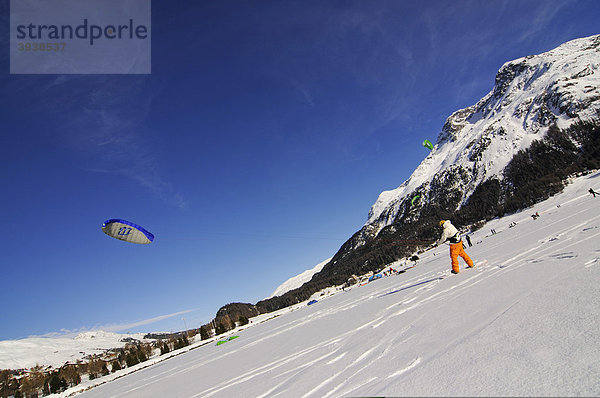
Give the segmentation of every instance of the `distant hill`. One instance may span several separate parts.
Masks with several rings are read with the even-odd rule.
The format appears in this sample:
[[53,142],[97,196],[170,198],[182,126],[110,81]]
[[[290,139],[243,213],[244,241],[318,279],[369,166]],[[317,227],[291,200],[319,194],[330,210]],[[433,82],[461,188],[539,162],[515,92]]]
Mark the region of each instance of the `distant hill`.
[[325,265],[331,261],[331,258],[330,258],[318,264],[311,269],[305,271],[300,274],[289,279],[279,286],[268,298],[279,296],[291,290],[298,288],[308,281],[312,278],[314,274],[318,273]]
[[0,341],[0,369],[15,369],[30,368],[38,364],[44,366],[50,366],[58,368],[67,362],[74,363],[91,355],[101,354],[110,349],[122,347],[133,341],[144,341],[144,333],[129,335],[100,331],[89,331],[74,336],[42,337],[30,337],[25,339]]

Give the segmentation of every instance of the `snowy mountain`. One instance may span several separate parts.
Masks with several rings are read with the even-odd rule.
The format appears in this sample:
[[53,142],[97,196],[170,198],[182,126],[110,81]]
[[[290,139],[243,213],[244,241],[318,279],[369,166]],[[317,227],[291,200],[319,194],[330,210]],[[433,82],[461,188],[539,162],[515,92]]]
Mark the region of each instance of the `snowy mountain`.
[[570,41],[544,54],[524,57],[504,64],[498,72],[492,90],[474,105],[455,112],[446,121],[433,149],[406,181],[394,190],[383,192],[370,210],[366,224],[346,242],[316,278],[326,283],[340,283],[343,278],[370,270],[374,271],[397,259],[427,249],[439,235],[437,226],[440,219],[452,219],[460,229],[470,230],[487,220],[528,207],[559,192],[568,176],[598,167],[599,161],[597,140],[600,116],[600,35]]
[[[439,219],[450,219],[463,231],[476,229],[484,222],[531,206],[561,191],[568,176],[600,168],[598,135],[600,127],[600,35],[570,41],[544,54],[524,57],[504,64],[496,75],[494,86],[488,94],[474,105],[456,112],[447,119],[433,149],[405,182],[394,190],[383,192],[370,210],[366,224],[349,239],[320,271],[300,287],[247,306],[251,310],[260,313],[275,311],[302,301],[323,288],[344,283],[350,276],[374,272],[399,259],[406,258],[428,249],[439,236]],[[239,319],[232,308],[227,314],[234,320]]]
[[[490,221],[473,235],[473,247],[466,249],[475,262],[488,261],[473,269],[462,269],[458,275],[451,275],[446,245],[422,253],[418,265],[400,274],[393,275],[322,298],[313,306],[303,302],[277,311],[252,318],[250,324],[229,332],[222,339],[234,334],[239,337],[219,346],[212,342],[157,364],[126,375],[119,373],[83,383],[66,391],[64,396],[83,390],[82,397],[268,397],[422,396],[598,396],[600,392],[600,331],[598,327],[600,256],[597,242],[600,238],[600,200],[587,192],[590,187],[600,191],[600,172],[575,179],[562,193],[526,211]],[[541,215],[536,221],[529,216],[536,211]],[[498,232],[493,235],[487,233],[492,227]]]
[[281,295],[289,291],[297,288],[301,286],[306,282],[310,280],[314,274],[318,273],[325,265],[331,261],[331,258],[330,258],[318,264],[311,269],[305,271],[300,274],[289,279],[279,286],[275,290],[268,298]]
[[448,183],[451,176],[461,175],[459,179],[452,179],[455,188],[460,191],[460,205],[464,203],[479,184],[491,177],[501,177],[505,168],[518,152],[529,147],[533,141],[542,138],[554,122],[562,130],[577,121],[596,117],[600,108],[600,35],[569,41],[551,51],[538,55],[524,57],[507,63],[498,71],[493,89],[475,105],[455,112],[447,120],[432,151],[403,184],[394,190],[383,192],[371,209],[366,224],[368,234],[372,237],[401,217],[406,217],[406,203],[418,193],[420,206],[435,199],[432,186]]

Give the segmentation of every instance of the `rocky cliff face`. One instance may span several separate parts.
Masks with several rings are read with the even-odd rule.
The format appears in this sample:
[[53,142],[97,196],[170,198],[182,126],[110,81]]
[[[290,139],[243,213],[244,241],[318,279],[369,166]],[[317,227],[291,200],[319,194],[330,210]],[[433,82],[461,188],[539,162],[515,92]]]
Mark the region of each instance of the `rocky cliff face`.
[[421,196],[416,206],[422,207],[430,204],[443,202],[443,195],[449,195],[457,200],[457,209],[468,199],[478,185],[493,177],[503,178],[503,171],[517,153],[529,147],[533,141],[541,139],[554,124],[563,129],[580,120],[586,120],[595,117],[600,105],[600,35],[568,42],[549,52],[508,62],[498,71],[492,91],[473,106],[457,111],[448,118],[439,135],[435,146],[427,158],[421,163],[408,180],[395,190],[383,192],[371,209],[363,233],[365,240],[373,238],[385,227],[401,220],[410,222],[412,208],[406,204],[417,194]]

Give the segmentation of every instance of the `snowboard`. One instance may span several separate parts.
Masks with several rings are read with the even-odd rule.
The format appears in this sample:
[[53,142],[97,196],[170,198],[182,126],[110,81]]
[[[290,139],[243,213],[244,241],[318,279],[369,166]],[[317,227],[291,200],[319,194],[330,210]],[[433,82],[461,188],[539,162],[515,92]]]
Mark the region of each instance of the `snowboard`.
[[[487,264],[488,262],[488,260],[481,260],[479,261],[474,263],[473,267],[468,267],[468,266],[463,269],[469,269],[481,267]],[[454,275],[456,274],[452,274],[454,273],[449,272],[448,275]]]
[[475,268],[483,266],[487,264],[488,262],[489,261],[485,259],[474,263],[474,266],[471,268]]

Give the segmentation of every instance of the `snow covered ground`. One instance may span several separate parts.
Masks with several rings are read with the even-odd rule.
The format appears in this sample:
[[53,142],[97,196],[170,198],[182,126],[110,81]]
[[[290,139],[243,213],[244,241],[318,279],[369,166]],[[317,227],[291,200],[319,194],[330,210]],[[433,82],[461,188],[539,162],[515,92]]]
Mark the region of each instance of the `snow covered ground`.
[[[252,324],[234,333],[240,337],[219,346],[213,342],[86,391],[80,397],[305,397],[453,395],[496,396],[508,395],[547,396],[600,396],[600,197],[594,198],[586,191],[591,187],[600,191],[600,176],[598,172],[578,179],[562,193],[526,211],[492,221],[472,236],[473,246],[466,251],[476,262],[487,259],[487,264],[452,275],[446,245],[424,253],[417,265],[404,273],[377,280],[363,286],[320,297],[316,304],[296,306],[252,319]],[[536,221],[529,216],[536,211],[541,215]],[[75,392],[80,386],[64,394]]]

